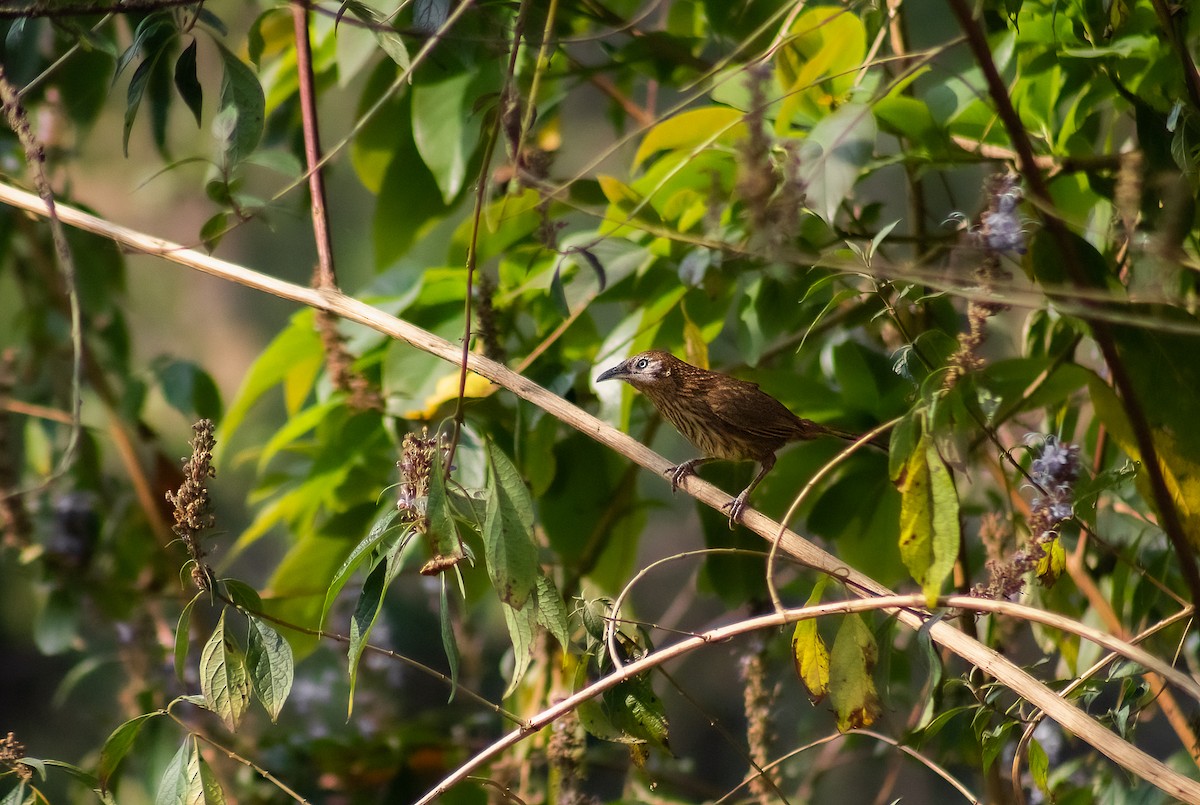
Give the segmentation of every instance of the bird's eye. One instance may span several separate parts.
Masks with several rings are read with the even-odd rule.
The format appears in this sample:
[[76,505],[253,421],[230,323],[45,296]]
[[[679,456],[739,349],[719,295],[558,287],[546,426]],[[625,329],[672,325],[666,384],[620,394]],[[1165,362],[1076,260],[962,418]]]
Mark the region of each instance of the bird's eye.
[[646,358],[642,358],[635,363],[635,368],[641,370],[646,369],[649,363],[649,362]]

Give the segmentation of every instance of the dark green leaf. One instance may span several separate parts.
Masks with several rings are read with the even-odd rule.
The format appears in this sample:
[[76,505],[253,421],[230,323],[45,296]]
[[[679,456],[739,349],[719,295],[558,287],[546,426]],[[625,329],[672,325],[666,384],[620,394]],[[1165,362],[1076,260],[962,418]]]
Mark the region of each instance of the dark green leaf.
[[465,556],[462,543],[457,531],[448,501],[442,451],[435,449],[429,480],[429,491],[425,508],[428,529],[426,537],[433,555],[442,567],[449,568],[449,563],[459,560]]
[[198,365],[190,361],[163,359],[154,363],[154,370],[164,397],[171,406],[190,419],[209,419],[219,424],[222,414],[222,405],[217,387],[211,376]]
[[182,50],[175,64],[174,77],[175,86],[185,103],[192,112],[198,126],[201,125],[203,91],[197,76],[197,40],[193,38],[190,44]]
[[205,221],[200,230],[199,236],[209,254],[216,249],[229,227],[230,215],[223,211],[217,213]]
[[156,59],[149,57],[141,62],[134,74],[127,89],[126,111],[125,112],[123,134],[123,153],[127,158],[129,154],[128,148],[130,133],[147,86],[150,80]]
[[152,139],[159,153],[164,159],[170,160],[167,142],[167,130],[171,103],[173,99],[172,84],[172,73],[169,51],[174,47],[177,37],[173,37],[165,43],[154,57],[150,76],[146,88],[146,96],[148,100]]
[[102,746],[96,774],[101,788],[106,789],[114,771],[129,751],[142,727],[151,719],[165,714],[159,711],[140,715],[122,724],[111,733]]
[[167,12],[156,12],[144,18],[135,30],[133,41],[128,49],[124,51],[118,59],[113,77],[114,81],[134,59],[143,54],[149,43],[172,28],[171,22]]
[[263,608],[261,598],[256,590],[249,585],[236,579],[231,578],[221,581],[231,601],[236,605],[252,613],[261,612]]
[[353,700],[359,662],[367,644],[369,636],[381,610],[387,583],[387,562],[379,562],[372,570],[365,581],[352,617],[349,639],[348,654],[348,664],[350,687],[347,709],[347,718],[353,713]]

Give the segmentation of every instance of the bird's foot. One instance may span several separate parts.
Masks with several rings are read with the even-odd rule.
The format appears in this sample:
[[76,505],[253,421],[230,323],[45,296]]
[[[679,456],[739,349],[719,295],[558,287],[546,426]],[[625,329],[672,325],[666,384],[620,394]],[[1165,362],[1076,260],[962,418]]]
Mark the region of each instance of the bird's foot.
[[722,507],[729,510],[729,526],[730,530],[735,530],[735,524],[740,522],[746,508],[748,496],[744,493],[738,496]]
[[668,468],[667,473],[671,479],[672,493],[676,492],[681,482],[687,477],[695,473],[695,468],[701,461],[693,459],[672,467]]

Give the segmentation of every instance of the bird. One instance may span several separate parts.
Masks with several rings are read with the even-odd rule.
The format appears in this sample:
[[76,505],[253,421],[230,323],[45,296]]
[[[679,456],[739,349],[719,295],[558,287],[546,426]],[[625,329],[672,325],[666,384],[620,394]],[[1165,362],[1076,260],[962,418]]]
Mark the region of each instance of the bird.
[[760,389],[758,384],[692,365],[663,350],[650,350],[635,355],[600,374],[595,381],[622,380],[646,396],[660,413],[689,441],[704,454],[667,469],[674,493],[682,481],[701,465],[718,460],[742,461],[753,460],[759,463],[760,471],[742,492],[725,506],[729,511],[730,529],[741,519],[751,493],[775,465],[777,451],[788,443],[830,436],[856,441],[859,435],[821,424],[798,416],[775,398]]

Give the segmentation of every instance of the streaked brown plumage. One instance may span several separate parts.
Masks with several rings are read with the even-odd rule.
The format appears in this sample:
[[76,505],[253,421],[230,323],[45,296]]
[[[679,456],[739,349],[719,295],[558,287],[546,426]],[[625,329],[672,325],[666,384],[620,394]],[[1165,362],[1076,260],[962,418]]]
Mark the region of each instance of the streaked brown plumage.
[[652,350],[635,355],[598,376],[597,382],[614,379],[626,381],[650,400],[658,410],[685,437],[705,454],[701,457],[687,461],[669,469],[673,489],[700,465],[716,460],[756,460],[762,468],[749,485],[729,505],[731,526],[741,518],[750,494],[775,464],[777,451],[787,443],[830,435],[854,441],[858,436],[799,417],[753,383],[691,365],[664,351]]

